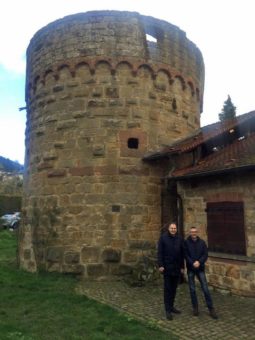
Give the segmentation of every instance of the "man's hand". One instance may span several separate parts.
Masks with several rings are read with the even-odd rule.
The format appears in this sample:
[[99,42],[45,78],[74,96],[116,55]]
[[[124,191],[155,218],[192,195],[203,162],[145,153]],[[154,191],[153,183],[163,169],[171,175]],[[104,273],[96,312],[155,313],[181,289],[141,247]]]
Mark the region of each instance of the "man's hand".
[[184,274],[184,270],[185,269],[181,268],[181,274]]
[[195,268],[199,268],[200,266],[200,262],[199,261],[195,261],[193,264],[194,269]]
[[164,272],[164,267],[162,266],[163,267],[159,267],[159,272],[162,273]]

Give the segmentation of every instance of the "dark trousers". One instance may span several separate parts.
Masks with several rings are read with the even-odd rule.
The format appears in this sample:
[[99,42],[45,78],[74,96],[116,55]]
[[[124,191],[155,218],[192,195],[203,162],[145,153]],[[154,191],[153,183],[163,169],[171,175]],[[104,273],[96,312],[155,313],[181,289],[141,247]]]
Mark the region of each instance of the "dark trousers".
[[174,302],[176,294],[177,287],[179,279],[179,276],[173,276],[166,273],[164,273],[164,299],[165,311],[167,312],[171,312],[174,305]]
[[195,272],[191,271],[188,271],[188,280],[190,292],[191,300],[193,308],[197,308],[198,306],[198,302],[196,293],[195,280],[195,276],[197,277],[200,283],[201,288],[203,292],[208,309],[212,309],[213,307],[212,299],[208,288],[206,276],[204,271],[199,271]]

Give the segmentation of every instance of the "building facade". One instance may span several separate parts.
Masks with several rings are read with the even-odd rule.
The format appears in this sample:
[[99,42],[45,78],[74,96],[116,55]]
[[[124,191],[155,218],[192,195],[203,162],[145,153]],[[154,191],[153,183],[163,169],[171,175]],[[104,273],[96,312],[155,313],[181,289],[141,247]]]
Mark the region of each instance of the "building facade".
[[169,195],[176,198],[176,214],[183,229],[184,236],[188,236],[190,227],[196,226],[201,237],[206,240],[209,248],[209,256],[207,271],[210,284],[218,289],[228,291],[235,294],[250,296],[255,296],[255,215],[254,208],[255,202],[254,198],[255,182],[254,172],[255,168],[255,111],[228,120],[212,124],[201,128],[193,134],[164,148],[160,151],[145,155],[144,160],[150,163],[161,162],[164,168],[164,163],[169,162],[168,167],[171,171],[167,174]]

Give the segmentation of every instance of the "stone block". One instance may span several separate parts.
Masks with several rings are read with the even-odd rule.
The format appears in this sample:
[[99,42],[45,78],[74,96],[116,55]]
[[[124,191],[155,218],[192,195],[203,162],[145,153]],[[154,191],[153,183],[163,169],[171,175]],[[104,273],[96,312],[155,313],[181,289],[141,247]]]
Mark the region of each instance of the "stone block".
[[77,264],[64,264],[62,268],[62,272],[65,273],[82,274],[83,274],[85,269],[83,265]]
[[85,267],[87,267],[87,274],[88,276],[97,277],[102,276],[106,274],[106,270],[103,264],[89,264]]
[[139,122],[134,121],[131,121],[127,122],[127,128],[131,129],[132,128],[140,128],[141,127],[141,123]]
[[46,125],[48,123],[53,123],[57,121],[58,120],[58,116],[56,113],[55,115],[53,114],[46,116],[44,122],[45,120]]
[[250,289],[254,294],[255,296],[255,282],[251,282],[250,285]]
[[121,251],[118,249],[111,248],[107,248],[103,250],[102,255],[102,260],[105,262],[120,262],[121,258]]
[[[210,267],[211,272],[217,275],[221,275],[224,276],[226,272],[225,265],[218,264],[212,263],[211,264],[211,269]],[[227,273],[226,276],[228,276]]]
[[64,90],[64,86],[59,84],[57,84],[53,87],[53,91],[54,93],[63,91]]
[[62,177],[66,176],[66,170],[64,169],[57,169],[50,171],[47,173],[47,177]]
[[97,263],[99,262],[100,254],[100,248],[95,246],[83,246],[82,250],[81,251],[81,262],[85,264],[88,263]]
[[119,92],[118,88],[114,87],[107,87],[106,90],[106,96],[112,98],[119,98]]
[[222,283],[224,287],[231,288],[233,285],[233,278],[229,277],[223,277],[222,279]]
[[149,98],[152,99],[157,99],[157,95],[153,92],[151,90],[148,95]]
[[27,264],[27,268],[26,266],[27,271],[31,272],[35,272],[37,271],[36,264],[34,261],[28,261]]
[[62,248],[52,247],[53,248],[48,248],[47,251],[46,256],[46,260],[50,262],[58,262],[58,263],[62,261],[63,255],[63,250]]
[[52,262],[48,262],[46,266],[46,269],[50,272],[61,272],[61,267],[60,263],[56,262],[58,263]]
[[227,266],[226,272],[226,276],[229,277],[236,279],[239,279],[240,277],[240,270],[238,266],[229,266],[228,268]]
[[57,130],[59,130],[70,129],[74,127],[76,123],[76,119],[67,119],[69,120],[65,120],[57,123],[57,128],[56,126]]
[[214,286],[219,286],[220,284],[220,277],[218,275],[212,274],[210,274],[208,275],[209,283]]
[[126,240],[122,240],[114,239],[110,241],[110,246],[114,247],[115,248],[123,248],[123,250],[126,246],[126,242],[127,244]]
[[93,89],[92,94],[93,97],[101,97],[103,92],[101,87],[97,87]]
[[130,249],[137,249],[142,250],[155,249],[155,242],[151,242],[146,240],[131,240],[130,239],[129,244]]
[[136,251],[128,251],[124,253],[123,256],[123,261],[126,263],[135,263],[137,261],[138,257],[138,252]]
[[24,259],[26,260],[30,260],[31,258],[31,249],[24,249],[23,255],[24,253]]
[[79,263],[80,259],[80,253],[76,252],[66,252],[64,256],[64,262],[67,264],[75,264]]
[[109,106],[112,107],[117,107],[117,106],[121,107],[125,104],[124,103],[122,99],[109,99]]
[[115,118],[111,119],[106,119],[102,121],[102,127],[109,128],[119,128],[123,126],[123,122],[121,120],[117,119],[113,119]]
[[250,282],[245,280],[246,281],[240,280],[239,283],[238,287],[239,289],[237,290],[244,292],[249,292],[250,286]]
[[56,96],[54,95],[49,95],[46,100],[46,103],[49,104],[54,103],[56,100]]
[[165,83],[161,82],[154,82],[154,87],[158,90],[162,91],[166,91],[166,87],[167,88]]
[[245,269],[241,269],[240,274],[241,272],[241,279],[242,279],[252,282],[255,280],[255,272],[253,271],[249,268]]
[[101,144],[101,145],[98,144],[93,146],[93,151],[92,151],[94,156],[99,157],[103,157],[105,154],[105,145]]
[[138,85],[139,83],[138,79],[136,78],[127,78],[127,81],[126,81],[128,85]]
[[38,127],[40,128],[35,129],[35,134],[38,136],[44,135],[46,131],[46,127],[44,126],[42,127]]
[[111,274],[119,276],[128,275],[132,273],[132,267],[128,265],[124,264],[120,264],[120,265],[116,267],[114,266],[115,267],[110,267],[110,272]]
[[70,87],[71,88],[79,86],[79,83],[77,81],[73,80],[69,81],[66,83],[67,87]]
[[43,160],[46,161],[53,160],[57,159],[57,154],[53,151],[48,151],[44,153],[43,156]]
[[101,100],[93,99],[95,100],[89,100],[88,105],[89,108],[104,108],[106,105],[105,101]]
[[134,98],[132,99],[128,99],[126,100],[126,104],[130,106],[131,105],[138,105],[138,100]]
[[71,175],[74,176],[90,176],[94,174],[93,167],[76,167],[74,168],[70,168],[70,170],[69,170]]
[[88,112],[82,111],[76,111],[72,113],[72,117],[75,119],[78,118],[82,118],[86,117],[87,113]]

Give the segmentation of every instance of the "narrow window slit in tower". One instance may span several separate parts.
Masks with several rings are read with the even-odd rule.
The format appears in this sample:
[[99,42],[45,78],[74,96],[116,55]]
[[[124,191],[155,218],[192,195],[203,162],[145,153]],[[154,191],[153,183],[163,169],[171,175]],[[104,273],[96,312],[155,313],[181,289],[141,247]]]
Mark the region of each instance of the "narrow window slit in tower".
[[139,143],[139,139],[137,138],[129,138],[127,144],[128,144],[128,148],[133,149],[138,149]]
[[177,109],[177,103],[175,98],[173,98],[172,103],[172,109],[175,110]]

